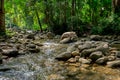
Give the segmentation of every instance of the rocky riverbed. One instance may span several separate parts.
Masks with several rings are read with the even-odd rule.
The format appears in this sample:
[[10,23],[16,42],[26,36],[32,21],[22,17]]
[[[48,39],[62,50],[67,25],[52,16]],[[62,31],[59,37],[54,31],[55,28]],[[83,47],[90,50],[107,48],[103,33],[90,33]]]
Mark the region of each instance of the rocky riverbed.
[[56,36],[52,33],[44,33],[29,31],[23,31],[19,32],[16,32],[14,36],[10,37],[6,36],[5,38],[1,38],[0,41],[0,54],[1,52],[0,59],[0,64],[1,62],[0,69],[0,80],[75,80],[93,80],[94,77],[94,80],[120,80],[120,68],[119,70],[120,64],[120,51],[119,43],[120,37],[118,36],[105,36],[93,35],[86,37],[79,38],[75,36],[75,37],[70,36],[70,37],[63,36],[61,40],[59,35]]

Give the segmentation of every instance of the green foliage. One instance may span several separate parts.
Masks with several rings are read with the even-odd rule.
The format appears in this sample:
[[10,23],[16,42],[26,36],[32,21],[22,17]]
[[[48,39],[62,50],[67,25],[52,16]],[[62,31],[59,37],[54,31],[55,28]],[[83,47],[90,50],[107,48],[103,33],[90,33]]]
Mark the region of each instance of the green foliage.
[[[66,31],[76,31],[77,33],[82,35],[84,33],[90,32],[94,34],[110,34],[109,31],[111,31],[116,34],[118,34],[120,29],[119,26],[120,25],[119,21],[120,21],[119,19],[115,20],[113,18],[111,1],[113,0],[5,0],[6,19],[6,24],[13,23],[11,24],[15,24],[21,27],[25,26],[26,29],[40,30],[40,26],[39,22],[41,22],[41,27],[42,25],[43,30],[53,31],[54,33],[61,34]],[[36,11],[38,12],[38,16],[37,17]],[[38,19],[39,17],[39,21]]]
[[6,29],[6,35],[11,36],[12,36],[16,34],[14,31]]
[[113,34],[120,35],[120,18],[117,18],[111,22],[107,23],[109,22],[106,23],[105,27],[103,27],[102,35],[103,34],[111,34],[112,35]]
[[92,34],[101,34],[102,32],[102,27],[98,26],[97,27],[95,26],[91,28],[93,29],[91,30]]
[[40,29],[39,25],[34,24],[33,26],[33,30],[40,30]]

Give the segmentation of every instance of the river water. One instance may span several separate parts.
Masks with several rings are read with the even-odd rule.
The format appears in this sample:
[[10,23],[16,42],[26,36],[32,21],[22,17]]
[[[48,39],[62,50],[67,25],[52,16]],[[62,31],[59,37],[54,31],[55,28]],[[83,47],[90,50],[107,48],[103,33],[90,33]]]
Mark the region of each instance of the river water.
[[[39,53],[32,54],[28,54],[21,56],[20,56],[16,58],[10,58],[9,60],[5,61],[4,60],[4,64],[0,65],[0,80],[47,80],[47,76],[52,73],[54,73],[53,66],[53,65],[55,66],[56,64],[55,63],[54,56],[58,55],[55,53],[59,53],[63,51],[64,51],[67,46],[64,46],[62,45],[49,42],[46,42],[42,44],[45,45],[41,48],[41,52]],[[59,51],[56,50],[58,49]]]
[[69,64],[62,61],[57,61],[54,59],[55,57],[56,56],[62,52],[66,51],[67,46],[73,45],[71,44],[59,44],[52,42],[44,42],[43,45],[43,47],[41,47],[41,51],[40,53],[30,54],[23,55],[16,58],[11,58],[5,61],[4,62],[4,63],[0,65],[0,80],[120,80],[119,76],[120,76],[119,70],[115,69],[111,69],[101,66],[88,67],[87,66],[88,70],[84,69],[82,69],[78,66],[79,64],[80,63],[73,64]]

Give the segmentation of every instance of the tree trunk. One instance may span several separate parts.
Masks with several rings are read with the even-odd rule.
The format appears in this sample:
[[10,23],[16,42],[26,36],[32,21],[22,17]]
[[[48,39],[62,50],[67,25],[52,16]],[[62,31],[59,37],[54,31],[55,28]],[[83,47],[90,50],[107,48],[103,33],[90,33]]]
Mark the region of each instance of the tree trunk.
[[41,32],[43,32],[41,22],[39,16],[37,9],[35,9],[35,11],[37,18],[40,28]]
[[47,6],[48,2],[47,0],[44,0],[45,6],[46,6],[45,11],[45,23],[48,24],[48,17],[49,19],[48,15],[49,17],[48,12],[48,4]]
[[48,31],[51,31],[50,24],[51,26],[50,21],[50,8],[48,4],[50,3],[48,1],[50,0],[44,0],[45,10],[44,12],[45,16],[44,21],[46,25],[47,23],[48,29]]
[[72,16],[75,16],[75,12],[76,0],[72,0],[72,12],[71,10]]
[[4,0],[0,0],[0,34],[1,34],[5,33],[5,19],[4,6]]
[[120,0],[113,0],[113,9],[115,10],[113,10],[115,14],[119,17],[120,17]]
[[76,4],[76,0],[72,0],[72,4],[71,9],[72,7],[71,14],[72,18],[71,19],[72,25],[71,26],[71,30],[73,30],[74,24],[73,25],[73,20],[72,20],[75,15]]

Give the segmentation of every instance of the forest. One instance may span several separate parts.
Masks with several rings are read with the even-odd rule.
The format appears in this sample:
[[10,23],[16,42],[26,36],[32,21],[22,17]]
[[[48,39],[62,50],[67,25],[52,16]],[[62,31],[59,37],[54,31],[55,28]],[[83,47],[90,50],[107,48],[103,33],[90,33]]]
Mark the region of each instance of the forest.
[[120,2],[117,0],[75,0],[4,0],[6,1],[2,0],[0,1],[4,1],[4,6],[2,2],[2,5],[5,7],[2,9],[5,9],[4,14],[5,12],[5,26],[8,27],[16,27],[22,29],[35,30],[46,31],[50,31],[56,34],[62,34],[63,32],[70,31],[74,31],[78,34],[80,35],[85,34],[100,34],[104,35],[111,34],[119,34],[120,30],[119,23],[120,19],[119,18],[119,12]]
[[120,0],[0,0],[0,80],[120,80]]

